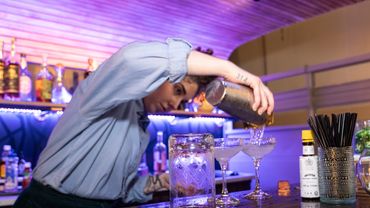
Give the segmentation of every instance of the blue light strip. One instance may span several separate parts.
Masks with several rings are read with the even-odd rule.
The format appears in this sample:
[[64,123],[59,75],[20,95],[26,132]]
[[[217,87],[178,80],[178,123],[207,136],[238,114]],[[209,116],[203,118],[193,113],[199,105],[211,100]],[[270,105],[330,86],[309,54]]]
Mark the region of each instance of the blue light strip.
[[168,115],[148,115],[149,119],[152,120],[166,120],[170,122],[174,121],[176,119],[188,119],[190,121],[196,121],[213,122],[224,122],[225,120],[225,118],[217,117],[182,117],[184,118]]
[[[34,109],[29,109],[13,108],[0,108],[0,112],[9,113],[15,113],[32,114],[40,114],[44,112],[45,112],[45,111]],[[63,111],[48,111],[46,112],[53,113],[54,113],[58,115],[62,115],[63,113]]]

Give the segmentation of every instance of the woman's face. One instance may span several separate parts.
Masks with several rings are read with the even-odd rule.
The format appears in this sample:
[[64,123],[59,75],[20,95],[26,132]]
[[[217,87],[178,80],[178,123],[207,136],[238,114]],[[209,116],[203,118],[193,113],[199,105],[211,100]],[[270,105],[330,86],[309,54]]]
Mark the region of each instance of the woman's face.
[[167,81],[152,93],[143,99],[144,103],[145,110],[149,113],[166,112],[177,109],[182,101],[188,101],[194,97],[198,89],[198,84],[186,76],[180,83],[173,84]]

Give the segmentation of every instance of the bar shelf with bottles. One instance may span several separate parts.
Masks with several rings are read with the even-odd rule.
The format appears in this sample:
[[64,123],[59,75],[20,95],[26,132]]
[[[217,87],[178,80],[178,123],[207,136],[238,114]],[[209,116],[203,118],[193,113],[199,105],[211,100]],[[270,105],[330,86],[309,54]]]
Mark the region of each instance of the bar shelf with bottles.
[[[73,93],[79,82],[86,78],[92,72],[96,69],[96,64],[91,56],[87,60],[87,69],[82,69],[64,68],[63,64],[59,63],[55,65],[48,64],[46,54],[40,55],[42,63],[36,63],[28,62],[26,58],[26,54],[16,52],[16,40],[14,37],[11,42],[11,50],[5,55],[4,46],[4,42],[0,40],[0,108],[11,110],[14,109],[26,109],[48,111],[63,111],[70,100]],[[159,114],[157,115],[168,115],[180,117],[210,117],[231,118],[231,116],[209,105],[211,104],[203,105],[204,95],[199,95],[197,102],[184,103],[183,109]]]

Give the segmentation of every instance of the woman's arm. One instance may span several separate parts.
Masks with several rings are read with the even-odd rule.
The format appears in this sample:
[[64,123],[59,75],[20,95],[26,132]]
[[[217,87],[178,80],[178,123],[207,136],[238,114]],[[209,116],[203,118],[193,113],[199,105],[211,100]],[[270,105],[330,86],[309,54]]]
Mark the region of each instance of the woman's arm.
[[258,111],[259,114],[261,114],[267,110],[267,114],[271,114],[274,108],[274,100],[273,95],[266,85],[264,85],[260,78],[239,67],[232,62],[214,57],[197,51],[193,51],[189,54],[188,61],[188,74],[190,75],[207,76],[211,75],[224,77],[228,81],[241,84],[248,86],[252,88],[254,93],[254,100],[253,109]]

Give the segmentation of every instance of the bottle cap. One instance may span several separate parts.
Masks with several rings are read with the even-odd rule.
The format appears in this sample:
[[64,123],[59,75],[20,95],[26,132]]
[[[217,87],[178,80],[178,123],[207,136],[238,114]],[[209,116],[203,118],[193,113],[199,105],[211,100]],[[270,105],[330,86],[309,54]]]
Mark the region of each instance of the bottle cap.
[[158,131],[157,134],[157,142],[163,142],[163,132],[162,131]]
[[4,145],[3,148],[4,151],[10,151],[11,150],[11,146],[9,145]]
[[26,162],[25,164],[25,168],[30,168],[31,166],[31,162]]
[[313,142],[314,140],[314,135],[312,130],[302,130],[302,141],[305,142]]

